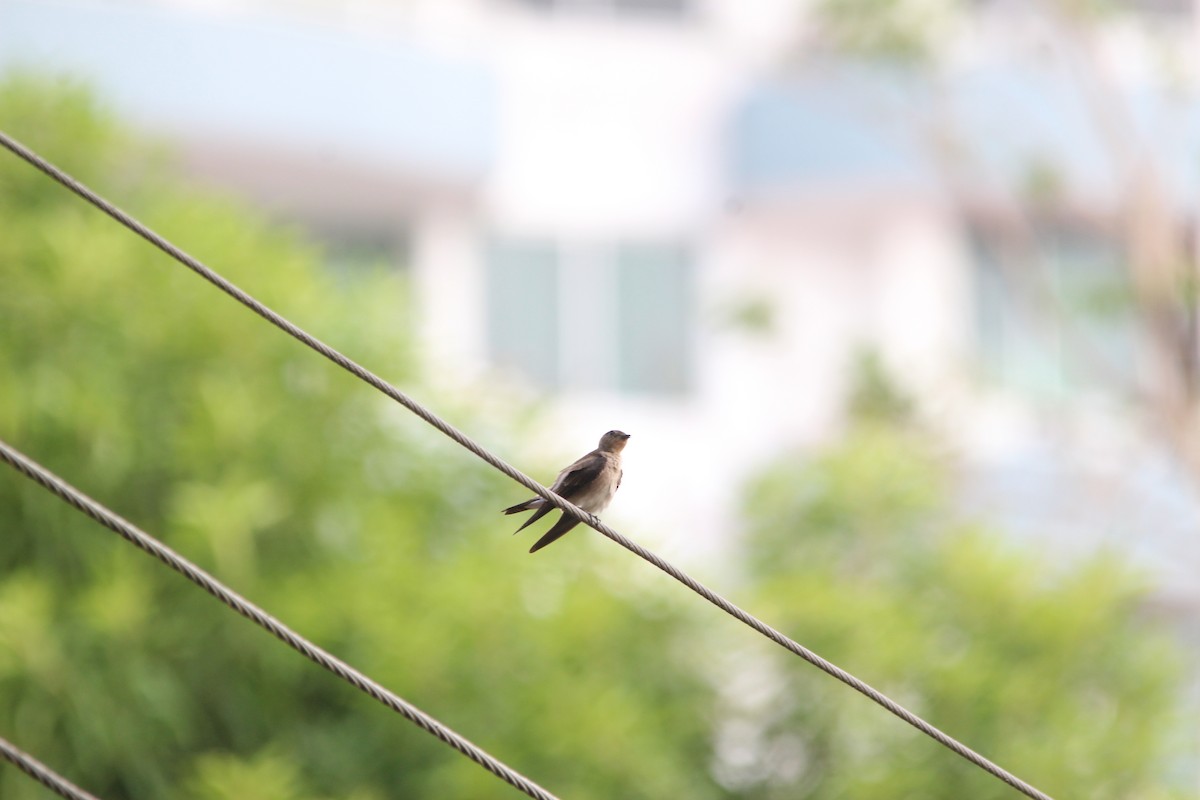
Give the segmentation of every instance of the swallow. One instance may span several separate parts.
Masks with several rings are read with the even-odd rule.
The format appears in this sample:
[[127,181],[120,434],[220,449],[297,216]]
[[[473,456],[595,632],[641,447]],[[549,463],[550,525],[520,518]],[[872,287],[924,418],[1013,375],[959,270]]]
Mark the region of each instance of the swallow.
[[[597,449],[582,457],[560,472],[550,490],[594,516],[609,505],[621,483],[623,475],[620,455],[631,435],[612,429],[602,436]],[[534,523],[556,508],[541,497],[536,497],[503,510],[505,515],[537,510],[514,534]],[[529,552],[533,553],[553,542],[578,525],[579,521],[564,511],[555,525],[532,546]]]

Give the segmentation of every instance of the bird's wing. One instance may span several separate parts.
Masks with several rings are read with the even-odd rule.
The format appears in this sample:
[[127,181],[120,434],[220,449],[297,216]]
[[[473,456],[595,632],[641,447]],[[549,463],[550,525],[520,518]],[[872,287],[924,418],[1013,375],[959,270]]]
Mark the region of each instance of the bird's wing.
[[565,499],[571,500],[576,495],[589,486],[599,477],[607,464],[606,459],[597,451],[593,451],[575,462],[560,473],[551,489]]
[[[591,484],[599,476],[606,464],[604,457],[597,451],[593,451],[578,460],[560,472],[554,484],[549,488],[564,499],[570,500]],[[552,504],[544,502],[537,510],[515,533],[519,532],[540,519],[555,508]],[[567,531],[569,527],[561,530],[553,538],[557,538]],[[560,520],[552,530],[557,530],[564,520]],[[547,540],[545,536],[541,541],[547,544],[554,539]]]
[[551,529],[538,540],[531,548],[529,552],[533,553],[552,543],[564,535],[579,524],[579,521],[570,516],[565,511],[560,518]]

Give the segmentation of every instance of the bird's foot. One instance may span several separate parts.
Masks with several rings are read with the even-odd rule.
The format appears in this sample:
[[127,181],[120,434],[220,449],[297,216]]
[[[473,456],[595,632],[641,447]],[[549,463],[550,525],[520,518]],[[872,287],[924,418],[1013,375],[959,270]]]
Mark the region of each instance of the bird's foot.
[[601,520],[597,515],[593,514],[588,514],[589,522],[593,527],[597,526],[601,524]]

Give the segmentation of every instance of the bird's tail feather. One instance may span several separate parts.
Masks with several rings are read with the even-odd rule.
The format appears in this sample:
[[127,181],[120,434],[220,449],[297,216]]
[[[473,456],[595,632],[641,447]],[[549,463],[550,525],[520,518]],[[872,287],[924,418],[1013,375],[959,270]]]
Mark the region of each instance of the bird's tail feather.
[[578,520],[568,515],[564,512],[563,516],[558,520],[556,524],[533,545],[529,552],[533,553],[552,543],[564,535],[579,524]]
[[526,520],[524,524],[514,531],[514,535],[525,529],[525,528],[541,519],[541,518],[554,509],[554,506],[545,503],[544,502],[530,518]]
[[508,515],[524,512],[540,506],[545,502],[541,497],[536,497],[529,500],[517,504],[503,510],[502,513]]

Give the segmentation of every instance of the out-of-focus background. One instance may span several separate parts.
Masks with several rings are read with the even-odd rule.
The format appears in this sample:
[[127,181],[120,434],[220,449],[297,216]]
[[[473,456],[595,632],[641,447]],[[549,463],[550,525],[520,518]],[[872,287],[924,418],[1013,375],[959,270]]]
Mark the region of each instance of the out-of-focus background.
[[[243,0],[0,0],[0,125],[293,320],[426,403],[544,483],[612,427],[630,432],[625,482],[606,520],[1053,796],[1119,799],[1200,797],[1200,15],[1193,0],[745,0]],[[0,436],[200,563],[284,620],[565,798],[1008,798],[1016,793],[726,617],[585,528],[533,557],[498,510],[527,494],[415,418],[305,350],[5,152],[0,154]],[[0,733],[104,798],[378,798],[515,796],[491,776],[293,654],[14,473],[0,476]],[[46,793],[14,769],[0,769],[0,797],[41,798]]]

